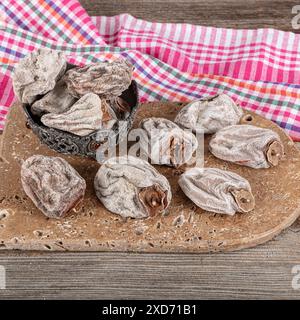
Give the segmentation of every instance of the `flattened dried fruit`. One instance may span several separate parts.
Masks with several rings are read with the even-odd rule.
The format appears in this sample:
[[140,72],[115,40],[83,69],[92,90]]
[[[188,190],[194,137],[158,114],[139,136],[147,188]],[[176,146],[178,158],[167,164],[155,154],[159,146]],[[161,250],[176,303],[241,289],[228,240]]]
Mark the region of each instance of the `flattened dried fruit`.
[[39,155],[35,155],[24,161],[21,168],[21,179],[22,185],[27,196],[31,199],[38,209],[42,211],[47,217],[54,218],[60,218],[73,208],[83,199],[86,187],[85,180],[78,174],[76,170],[63,159],[58,157],[50,157]]
[[109,110],[109,106],[104,102],[102,103],[100,97],[93,93],[89,93],[84,96],[77,101],[69,110],[65,112],[60,114],[56,114],[52,113],[46,114],[41,117],[41,122],[46,126],[54,128],[73,133],[80,136],[84,136],[89,134],[103,127],[103,116],[106,121],[110,121],[113,117],[112,110]]
[[192,129],[194,132],[201,133],[209,134],[214,133],[223,128],[230,125],[234,125],[239,123],[240,119],[243,114],[242,110],[230,97],[225,94],[221,94],[219,95],[213,96],[199,100],[193,101],[181,109],[177,115],[174,121],[176,123],[184,128]]
[[131,63],[123,59],[119,59],[112,62],[101,62],[83,67],[78,67],[68,70],[64,77],[67,84],[68,90],[74,97],[81,97],[87,93],[92,92],[98,95],[102,98],[110,98],[113,96],[118,96],[129,87],[131,82],[133,67]]
[[195,136],[191,132],[185,131],[178,127],[176,124],[169,120],[162,118],[149,118],[143,120],[140,125],[145,134],[142,137],[142,141],[141,146],[146,154],[150,157],[153,163],[178,167],[188,162],[192,157],[194,152],[198,146],[198,142]]
[[283,145],[277,133],[269,129],[266,129],[250,125],[236,125],[227,127],[217,132],[210,141],[209,148],[213,155],[220,159],[255,168],[267,168],[278,165],[284,153]]
[[22,103],[33,103],[38,95],[45,94],[54,88],[57,81],[64,73],[66,69],[66,61],[62,53],[53,50],[39,49],[36,51],[32,52],[20,61],[15,68],[12,78],[13,82],[14,91],[16,95]]
[[68,110],[75,103],[77,99],[67,92],[66,87],[67,89],[66,83],[62,80],[58,81],[53,90],[49,92],[40,99],[35,102],[31,107],[31,110],[33,114],[40,116],[46,113],[53,113],[57,114],[62,113]]
[[121,215],[122,217],[145,218],[153,216],[163,212],[168,206],[171,200],[171,189],[168,180],[146,161],[130,156],[110,158],[103,164],[95,176],[94,185],[97,197],[109,211]]
[[254,208],[255,202],[249,182],[245,179],[235,173],[214,168],[192,168],[181,175],[178,182],[181,188],[188,198],[189,198],[199,207],[205,210],[212,212],[223,214],[233,215],[237,212],[249,212]]

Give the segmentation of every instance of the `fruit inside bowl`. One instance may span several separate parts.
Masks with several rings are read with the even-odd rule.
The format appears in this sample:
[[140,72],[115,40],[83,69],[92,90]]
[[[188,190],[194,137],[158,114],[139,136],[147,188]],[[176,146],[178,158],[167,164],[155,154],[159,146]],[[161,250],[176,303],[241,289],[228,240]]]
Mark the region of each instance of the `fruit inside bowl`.
[[138,105],[138,91],[137,84],[132,78],[133,65],[127,61],[119,59],[112,62],[100,62],[82,67],[78,67],[67,63],[62,55],[57,51],[40,49],[23,58],[16,67],[13,77],[14,91],[21,102],[27,118],[27,124],[39,138],[42,142],[58,152],[63,153],[86,156],[96,158],[97,149],[104,143],[109,143],[109,147],[118,144],[120,135],[130,131]]

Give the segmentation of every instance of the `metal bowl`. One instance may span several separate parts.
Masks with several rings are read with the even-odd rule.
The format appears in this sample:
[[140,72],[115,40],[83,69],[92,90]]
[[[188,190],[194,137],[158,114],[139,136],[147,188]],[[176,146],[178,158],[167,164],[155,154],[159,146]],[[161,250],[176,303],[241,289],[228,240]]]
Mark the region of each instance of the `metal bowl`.
[[85,136],[80,136],[64,131],[46,126],[41,122],[39,117],[32,114],[29,104],[22,104],[27,118],[27,124],[38,137],[42,143],[47,145],[50,148],[60,153],[66,154],[79,155],[89,157],[96,159],[96,153],[98,148],[105,143],[109,143],[109,147],[114,147],[119,143],[120,137],[128,133],[132,126],[137,108],[139,104],[137,83],[133,80],[128,89],[124,91],[120,97],[129,105],[130,111],[121,122],[117,121],[114,125],[111,130],[103,129],[93,132]]

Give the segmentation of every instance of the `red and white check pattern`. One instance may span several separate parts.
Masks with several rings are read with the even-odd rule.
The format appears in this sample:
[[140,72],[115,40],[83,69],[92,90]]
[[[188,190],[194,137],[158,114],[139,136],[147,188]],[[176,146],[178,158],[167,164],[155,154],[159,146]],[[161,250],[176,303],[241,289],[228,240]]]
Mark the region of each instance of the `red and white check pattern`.
[[168,64],[184,72],[195,74],[210,74],[227,76],[239,79],[261,81],[268,81],[300,84],[300,36],[292,33],[271,29],[241,30],[207,27],[185,24],[156,23],[137,19],[126,13],[115,17],[96,17],[92,18],[100,34],[108,45],[126,48],[131,48],[155,57]]

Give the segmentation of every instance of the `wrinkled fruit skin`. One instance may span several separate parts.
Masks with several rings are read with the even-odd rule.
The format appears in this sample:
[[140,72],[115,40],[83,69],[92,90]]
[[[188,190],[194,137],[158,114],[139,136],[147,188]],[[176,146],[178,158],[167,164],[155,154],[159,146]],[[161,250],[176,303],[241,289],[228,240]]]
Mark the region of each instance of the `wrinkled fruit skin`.
[[76,67],[66,72],[64,79],[66,81],[68,90],[73,96],[78,98],[86,94],[91,92],[96,94],[103,98],[109,99],[113,96],[120,96],[129,86],[131,82],[133,67],[131,63],[123,59],[119,59],[110,63],[106,62],[101,62],[83,67]]
[[71,106],[78,100],[68,93],[66,89],[67,88],[66,83],[62,80],[58,81],[53,90],[49,92],[40,99],[35,102],[31,107],[31,111],[34,115],[41,116],[47,113],[52,113],[59,114],[65,112],[70,109]]
[[20,61],[15,68],[12,78],[14,91],[19,100],[23,103],[31,104],[36,100],[37,96],[47,93],[55,87],[56,83],[62,76],[65,72],[67,64],[65,59],[62,53],[53,50],[39,49],[36,51],[32,52]]
[[23,188],[28,197],[31,199],[38,209],[42,211],[48,218],[60,218],[73,208],[83,199],[86,187],[86,181],[78,174],[76,170],[63,159],[58,157],[48,157],[40,155],[35,155],[23,162],[21,169],[21,180]]
[[102,103],[101,99],[97,95],[93,93],[89,93],[84,96],[77,101],[69,110],[63,113],[58,114],[50,113],[46,114],[41,117],[41,122],[46,126],[69,132],[79,136],[85,136],[103,127],[103,115],[107,121],[112,118],[111,114],[108,115],[108,108],[109,106],[105,104],[105,101]]
[[220,130],[211,138],[209,145],[209,149],[214,156],[223,160],[233,162],[237,164],[246,166],[258,169],[263,168],[267,168],[278,165],[284,153],[283,146],[277,133],[269,129],[266,129],[250,125],[236,125],[234,126],[230,126]]
[[197,206],[207,211],[216,213],[233,215],[237,212],[249,212],[254,208],[255,204],[250,185],[248,181],[235,173],[214,168],[192,168],[181,175],[178,182],[181,188],[188,198],[192,200]]
[[95,176],[94,185],[97,197],[108,210],[125,218],[129,217],[136,218],[147,218],[164,212],[171,200],[171,189],[168,180],[146,161],[130,156],[118,157],[109,159],[103,164]]
[[175,167],[178,167],[188,162],[192,157],[194,152],[198,146],[198,141],[192,132],[184,131],[174,123],[172,121],[162,118],[149,118],[143,120],[140,124],[140,128],[144,130],[141,142],[142,140],[141,146],[144,152],[145,152],[154,164],[167,165]]
[[174,121],[176,123],[182,127],[193,130],[193,132],[200,133],[209,134],[214,133],[223,128],[227,126],[232,125],[238,124],[243,114],[242,110],[230,97],[225,94],[221,94],[219,95],[213,96],[199,100],[193,101],[181,109],[177,115]]

